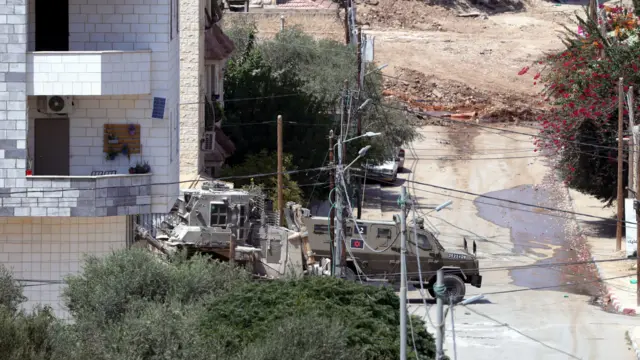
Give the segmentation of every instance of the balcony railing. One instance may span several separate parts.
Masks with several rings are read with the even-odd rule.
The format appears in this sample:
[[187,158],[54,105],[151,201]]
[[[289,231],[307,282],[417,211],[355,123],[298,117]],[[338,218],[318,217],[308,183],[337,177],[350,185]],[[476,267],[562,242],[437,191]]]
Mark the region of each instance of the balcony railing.
[[62,95],[67,96],[132,95],[151,94],[151,51],[147,50],[140,51],[90,51],[28,52],[27,57],[27,95]]
[[151,173],[145,174],[122,174],[95,176],[26,176],[26,190],[9,194],[11,199],[3,198],[3,207],[9,207],[20,208],[16,213],[31,216],[56,216],[93,217],[144,214],[151,213]]

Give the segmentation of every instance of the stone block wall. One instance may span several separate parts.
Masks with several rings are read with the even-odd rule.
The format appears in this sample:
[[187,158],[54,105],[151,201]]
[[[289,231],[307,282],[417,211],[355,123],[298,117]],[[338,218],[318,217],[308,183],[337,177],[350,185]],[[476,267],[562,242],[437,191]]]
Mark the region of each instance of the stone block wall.
[[204,14],[205,2],[201,0],[179,0],[180,58],[180,92],[179,96],[180,108],[179,112],[180,118],[180,179],[185,181],[197,177],[202,167],[203,161],[200,155],[200,140],[203,134],[204,110],[204,93],[203,89],[204,61]]
[[114,95],[151,94],[151,51],[146,50],[122,52],[118,51],[110,52],[81,52],[51,53],[45,52],[31,53],[27,54],[27,91],[28,95]]
[[151,173],[138,175],[90,177],[56,177],[36,176],[26,178],[23,189],[0,189],[0,216],[64,216],[79,217],[94,216],[98,217],[124,215],[144,214],[151,213]]
[[9,175],[25,173],[27,155],[26,150],[27,125],[26,64],[27,36],[27,0],[7,0],[0,2],[0,184],[0,188],[6,186],[5,179]]
[[[149,161],[153,171],[150,177],[151,212],[165,212],[169,210],[178,194],[178,151],[180,138],[178,132],[179,100],[178,47],[179,37],[171,16],[178,17],[174,6],[178,0],[122,0],[115,4],[110,0],[70,0],[70,52],[59,52],[60,63],[54,67],[53,60],[59,56],[27,53],[35,48],[35,0],[0,0],[0,193],[17,193],[33,187],[25,174],[28,158],[33,157],[33,141],[28,141],[30,125],[36,117],[54,116],[36,111],[36,97],[27,97],[28,75],[46,74],[48,86],[32,90],[44,95],[72,95],[76,108],[70,115],[71,167],[72,175],[89,175],[92,170],[114,170],[104,168],[101,144],[103,123],[136,123],[142,126],[143,152],[140,160]],[[85,96],[94,93],[94,83],[87,87],[71,80],[65,83],[59,76],[63,73],[70,78],[83,72],[89,73],[89,66],[79,59],[91,57],[91,53],[73,54],[84,51],[94,52],[105,49],[100,55],[101,75],[109,74],[114,81],[116,72],[139,64],[123,57],[130,55],[146,57],[144,69],[136,69],[142,78],[144,73],[149,73],[150,89],[136,89],[147,94],[131,96],[121,94],[129,91],[101,77],[99,95],[121,91],[117,96]],[[153,96],[167,99],[163,119],[151,119]],[[27,66],[27,55],[47,58],[38,70]],[[119,173],[127,173],[130,162],[119,159],[108,166],[115,166]],[[59,201],[60,215],[70,216],[72,207],[84,207]],[[8,204],[0,210],[6,215],[15,216],[16,210],[24,205]],[[34,214],[54,214],[53,206],[35,206]],[[119,73],[120,79],[135,80],[135,76]],[[107,216],[98,205],[94,216]],[[135,51],[126,55],[119,51]],[[24,215],[25,209],[16,212]],[[51,64],[50,72],[45,68]]]
[[234,26],[232,24],[252,22],[256,24],[260,38],[269,38],[273,37],[280,31],[281,23],[281,16],[285,17],[285,27],[291,27],[296,26],[315,38],[329,39],[344,42],[345,34],[343,13],[340,13],[335,10],[313,10],[305,9],[301,10],[289,9],[252,9],[249,13],[238,12],[230,13],[232,12],[225,13],[224,27]]
[[57,316],[64,317],[68,314],[59,297],[65,285],[61,283],[67,275],[75,274],[81,270],[85,255],[103,256],[126,247],[127,216],[101,218],[87,217],[0,217],[0,263],[12,271],[16,278],[34,280],[23,291],[28,300],[24,306],[29,309],[37,305],[48,305],[52,307]]

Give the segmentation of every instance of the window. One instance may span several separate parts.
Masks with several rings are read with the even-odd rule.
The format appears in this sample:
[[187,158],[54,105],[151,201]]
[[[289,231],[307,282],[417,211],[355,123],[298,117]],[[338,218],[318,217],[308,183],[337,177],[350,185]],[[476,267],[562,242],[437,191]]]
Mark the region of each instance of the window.
[[328,225],[315,224],[313,230],[314,234],[324,234],[328,233]]
[[206,92],[210,99],[213,100],[217,99],[218,93],[217,87],[218,83],[217,78],[218,77],[217,70],[217,66],[211,63],[206,65],[206,82],[207,86],[206,88]]
[[377,232],[377,237],[380,238],[391,238],[391,229],[387,228],[379,228]]
[[426,250],[431,250],[432,248],[431,243],[428,238],[428,237],[422,234],[418,234],[417,238],[418,238],[417,244],[421,249]]
[[223,226],[223,227],[227,225],[227,207],[224,203],[220,202],[211,202],[210,221],[210,226]]

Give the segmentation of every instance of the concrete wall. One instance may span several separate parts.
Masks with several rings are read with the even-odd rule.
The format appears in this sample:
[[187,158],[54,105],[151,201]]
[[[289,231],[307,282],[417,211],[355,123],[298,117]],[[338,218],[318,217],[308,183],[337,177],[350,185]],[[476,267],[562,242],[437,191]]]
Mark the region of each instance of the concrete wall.
[[[12,271],[16,279],[51,281],[62,281],[66,275],[76,273],[81,269],[83,256],[87,254],[99,256],[107,255],[113,250],[126,248],[126,216],[93,218],[40,217],[0,217],[0,263]],[[23,291],[28,300],[26,304],[27,309],[39,304],[52,306],[58,316],[65,316],[65,311],[59,300],[60,292],[64,285],[30,281]]]
[[[70,116],[72,124],[72,159],[74,172],[79,173],[101,165],[96,148],[84,154],[79,149],[94,143],[99,136],[99,130],[104,122],[138,123],[142,125],[144,134],[142,159],[150,161],[153,174],[152,192],[152,212],[165,212],[169,210],[178,194],[178,184],[167,184],[177,180],[178,166],[177,155],[179,143],[177,131],[179,93],[178,54],[178,35],[171,32],[171,22],[172,0],[121,0],[117,6],[112,0],[70,0],[70,41],[72,50],[142,50],[151,51],[150,94],[133,97],[124,96],[87,98],[80,96],[75,97],[79,108]],[[29,119],[41,115],[27,104],[27,41],[33,50],[35,47],[35,0],[0,1],[0,194],[25,191],[36,188],[25,176]],[[167,98],[164,119],[151,119],[151,104],[153,97]],[[5,216],[15,214],[14,207],[0,208]],[[120,158],[117,165],[122,171],[125,165]]]
[[31,53],[27,54],[27,95],[104,95],[147,94],[151,93],[151,52],[147,50],[124,52],[79,52],[51,53],[45,52]]
[[[148,96],[133,96],[86,96],[74,97],[74,111],[69,115],[70,123],[70,176],[89,176],[92,171],[105,170],[116,170],[120,173],[127,174],[129,166],[134,166],[138,162],[148,161],[153,175],[153,182],[160,183],[167,183],[171,172],[168,145],[171,141],[170,136],[169,120],[151,119],[152,103]],[[106,160],[103,148],[105,124],[130,124],[140,124],[141,154],[132,154],[130,161],[126,156],[120,155],[114,160]],[[34,123],[36,118],[45,118],[58,116],[41,114],[37,110],[37,102],[35,97],[29,97],[29,126],[28,149],[29,153],[33,158],[34,150]],[[34,165],[37,160],[34,156]]]
[[8,170],[15,171],[24,178],[26,165],[27,111],[26,78],[27,22],[27,1],[1,1],[0,6],[0,151],[0,167],[0,179],[4,179]]
[[202,169],[203,160],[200,155],[200,140],[202,136],[202,128],[204,120],[204,93],[203,89],[204,61],[204,10],[205,2],[201,0],[179,0],[180,58],[180,130],[180,180],[188,180],[197,177]]
[[344,17],[335,10],[303,10],[261,9],[251,9],[249,13],[236,13],[226,12],[224,23],[226,28],[238,23],[255,22],[257,26],[260,38],[269,38],[275,36],[280,30],[281,23],[280,18],[282,14],[285,18],[285,27],[289,27],[298,26],[305,32],[317,38],[328,39],[344,42],[345,37],[344,22]]

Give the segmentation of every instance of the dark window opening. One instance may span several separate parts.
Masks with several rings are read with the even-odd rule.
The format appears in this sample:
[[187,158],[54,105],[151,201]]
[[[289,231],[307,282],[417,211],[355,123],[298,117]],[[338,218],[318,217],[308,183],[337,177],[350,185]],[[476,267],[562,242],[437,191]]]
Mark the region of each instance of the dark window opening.
[[210,226],[223,226],[223,227],[227,225],[227,207],[225,204],[217,203],[212,203],[211,205],[210,222]]
[[391,238],[391,229],[387,228],[379,228],[377,232],[377,237],[382,238]]
[[35,0],[35,51],[69,51],[69,5],[68,0]]

